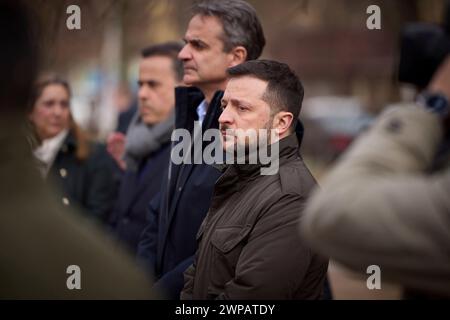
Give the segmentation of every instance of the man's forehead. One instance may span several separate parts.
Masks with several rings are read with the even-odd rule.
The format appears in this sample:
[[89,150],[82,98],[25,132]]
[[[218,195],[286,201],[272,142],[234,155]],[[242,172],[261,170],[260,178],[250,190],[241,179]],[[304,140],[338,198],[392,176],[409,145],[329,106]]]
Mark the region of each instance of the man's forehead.
[[142,58],[139,67],[139,76],[148,79],[153,78],[151,79],[164,78],[173,75],[174,77],[173,64],[171,58],[163,56],[149,56],[151,57]]
[[185,35],[185,40],[205,40],[205,38],[210,38],[215,37],[219,38],[223,33],[223,29],[221,21],[217,17],[213,16],[198,15],[193,16],[190,21]]
[[248,97],[256,97],[261,98],[265,91],[267,87],[267,82],[263,80],[254,77],[248,76],[240,76],[238,77],[234,77],[229,80],[225,91],[224,96],[230,96],[232,95],[237,97],[239,96],[243,98]]

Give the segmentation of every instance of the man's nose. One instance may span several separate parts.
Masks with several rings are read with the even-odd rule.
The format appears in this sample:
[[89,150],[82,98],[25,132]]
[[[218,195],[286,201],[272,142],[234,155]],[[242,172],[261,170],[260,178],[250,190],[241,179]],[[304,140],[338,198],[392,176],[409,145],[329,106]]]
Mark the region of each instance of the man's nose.
[[233,118],[231,112],[230,112],[228,107],[226,107],[222,112],[220,117],[219,118],[219,123],[223,125],[224,124],[231,124],[233,122]]
[[181,50],[178,55],[178,59],[183,61],[188,60],[191,58],[190,49],[189,51],[188,44],[185,44],[183,48]]
[[146,85],[143,85],[139,88],[138,93],[138,97],[140,100],[144,100],[148,99],[148,91],[149,91]]

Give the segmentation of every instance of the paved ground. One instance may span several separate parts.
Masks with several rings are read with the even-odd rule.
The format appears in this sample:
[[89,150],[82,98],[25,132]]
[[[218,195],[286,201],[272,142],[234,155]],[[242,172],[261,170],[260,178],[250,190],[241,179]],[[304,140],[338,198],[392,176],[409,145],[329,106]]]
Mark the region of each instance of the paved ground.
[[330,260],[330,264],[328,272],[331,287],[332,287],[334,299],[339,300],[353,299],[372,300],[392,300],[401,299],[402,289],[398,286],[383,282],[383,279],[381,275],[381,290],[369,290],[366,285],[367,278],[361,276],[348,270],[334,262]]

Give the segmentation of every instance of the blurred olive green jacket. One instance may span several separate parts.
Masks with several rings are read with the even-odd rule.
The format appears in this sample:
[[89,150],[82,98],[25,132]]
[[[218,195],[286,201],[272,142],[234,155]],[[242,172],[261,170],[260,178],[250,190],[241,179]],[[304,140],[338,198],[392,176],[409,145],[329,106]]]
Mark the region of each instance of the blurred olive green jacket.
[[[18,135],[18,125],[6,125],[3,120],[0,132],[0,146],[1,150],[0,167],[0,299],[150,299],[156,297],[152,294],[150,281],[136,265],[131,257],[119,248],[91,222],[56,202],[53,195],[47,190],[32,162],[30,149],[25,139]],[[81,289],[69,290],[67,284],[69,278],[73,273],[68,274],[67,269],[71,264],[81,267],[80,279]]]
[[410,288],[441,295],[450,295],[450,170],[448,152],[444,157],[443,166],[438,170],[430,171],[437,152],[443,140],[443,127],[438,116],[432,114],[414,105],[400,105],[385,112],[369,131],[361,136],[321,182],[321,189],[316,191],[308,205],[302,231],[317,249],[350,268],[365,274],[368,266],[377,264],[381,269],[381,280],[390,280]]

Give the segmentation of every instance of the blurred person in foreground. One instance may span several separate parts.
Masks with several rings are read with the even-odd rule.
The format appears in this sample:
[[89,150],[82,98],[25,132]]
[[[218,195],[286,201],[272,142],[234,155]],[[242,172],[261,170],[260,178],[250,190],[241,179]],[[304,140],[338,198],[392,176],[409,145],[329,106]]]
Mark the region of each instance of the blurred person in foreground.
[[358,140],[324,179],[320,190],[316,191],[308,205],[301,230],[318,250],[353,270],[365,273],[368,266],[375,265],[380,267],[382,279],[403,285],[405,289],[405,298],[450,298],[450,119],[450,58],[447,58],[438,69],[426,91],[421,94],[415,104],[398,105],[384,112],[372,128]]
[[[0,41],[4,46],[0,53],[0,75],[12,75],[0,86],[0,106],[2,113],[0,128],[0,147],[2,151],[0,170],[1,183],[0,190],[0,299],[146,299],[155,298],[150,287],[150,281],[145,275],[132,261],[131,257],[119,249],[88,220],[75,213],[71,207],[64,207],[47,188],[35,166],[32,153],[27,142],[25,129],[26,107],[31,97],[32,87],[37,69],[37,49],[32,32],[33,28],[24,6],[17,1],[0,1]],[[81,272],[81,289],[69,290],[67,284],[69,276],[67,270],[70,265],[79,265]]]
[[38,80],[31,98],[31,109],[28,116],[31,126],[33,152],[43,177],[52,184],[61,202],[66,206],[74,204],[82,211],[88,213],[90,217],[94,217],[99,221],[105,221],[110,213],[116,194],[116,186],[113,178],[114,166],[113,161],[103,145],[90,141],[86,134],[75,122],[70,110],[71,90],[68,82],[56,75],[50,75]]
[[[328,261],[311,250],[296,232],[302,217],[304,205],[316,183],[301,157],[299,152],[302,133],[295,130],[303,99],[304,91],[300,80],[286,64],[267,60],[254,60],[228,69],[229,80],[221,102],[223,111],[219,119],[222,144],[224,150],[236,160],[236,149],[245,149],[246,161],[235,161],[231,164],[220,165],[222,174],[215,184],[211,206],[197,236],[199,243],[195,261],[185,273],[185,285],[181,295],[181,299],[290,299],[322,299]],[[272,162],[263,164],[260,156],[252,162],[250,157],[261,148],[270,149]],[[251,130],[255,136],[242,134],[239,130]],[[268,174],[263,170],[272,168]],[[272,167],[276,162],[278,167]]]
[[[115,159],[125,170],[121,179],[121,183],[117,200],[109,221],[115,233],[128,247],[132,252],[136,253],[139,238],[148,221],[146,217],[148,204],[155,195],[160,191],[161,182],[167,173],[167,169],[170,159],[171,135],[175,121],[174,109],[175,101],[175,87],[181,82],[183,74],[182,63],[176,58],[182,46],[179,42],[168,42],[147,47],[143,50],[139,68],[139,89],[138,93],[139,109],[133,118],[126,136],[123,140],[123,152],[114,155]],[[117,141],[112,143],[117,145]]]

